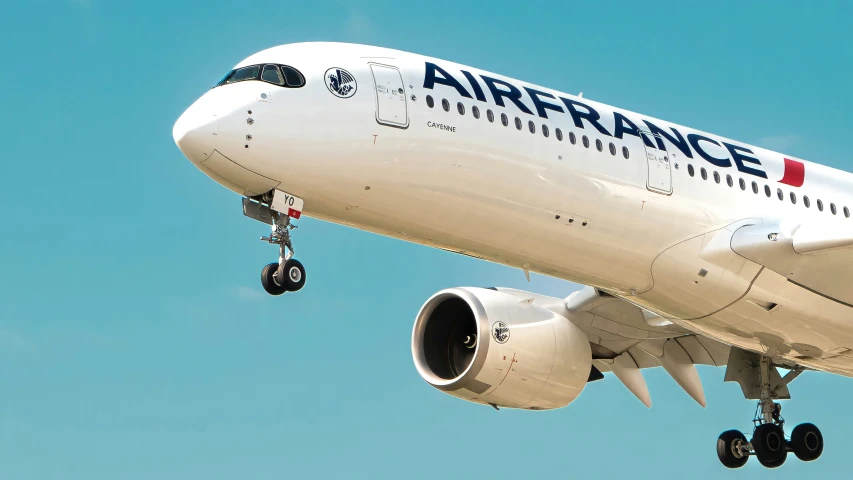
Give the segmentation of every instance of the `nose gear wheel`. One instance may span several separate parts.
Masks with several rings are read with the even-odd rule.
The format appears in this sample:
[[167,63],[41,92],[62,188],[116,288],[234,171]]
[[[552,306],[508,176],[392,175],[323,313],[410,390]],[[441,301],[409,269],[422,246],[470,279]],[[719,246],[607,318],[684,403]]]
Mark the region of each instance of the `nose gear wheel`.
[[284,285],[280,284],[276,276],[278,265],[277,263],[271,263],[264,267],[261,274],[261,280],[263,288],[268,294],[277,296],[285,293],[287,289]]

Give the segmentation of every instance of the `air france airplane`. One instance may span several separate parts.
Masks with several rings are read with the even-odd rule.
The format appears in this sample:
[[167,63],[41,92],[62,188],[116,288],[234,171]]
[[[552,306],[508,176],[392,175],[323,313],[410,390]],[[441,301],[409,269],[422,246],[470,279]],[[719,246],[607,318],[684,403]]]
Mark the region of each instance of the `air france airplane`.
[[588,285],[562,299],[506,288],[449,287],[428,298],[417,315],[412,336],[413,360],[425,382],[457,398],[493,407],[544,410],[567,406],[592,382],[609,372],[648,407],[652,403],[641,369],[661,366],[700,406],[706,403],[696,364],[727,366],[725,380],[740,383],[745,398],[758,400],[753,432],[725,431],[717,441],[717,454],[725,467],[742,467],[753,454],[764,467],[780,467],[790,452],[803,461],[817,460],[824,448],[820,429],[804,422],[786,433],[778,399],[790,399],[789,383],[804,371],[822,371],[853,377],[853,175],[776,152],[449,61],[383,48],[339,43],[305,43],[275,47],[247,57],[181,115],[172,132],[179,149],[199,170],[242,197],[243,214],[272,226],[270,235],[261,239],[279,247],[279,260],[262,268],[261,283],[272,296],[303,288],[306,270],[293,256],[292,223],[304,215],[517,268]]

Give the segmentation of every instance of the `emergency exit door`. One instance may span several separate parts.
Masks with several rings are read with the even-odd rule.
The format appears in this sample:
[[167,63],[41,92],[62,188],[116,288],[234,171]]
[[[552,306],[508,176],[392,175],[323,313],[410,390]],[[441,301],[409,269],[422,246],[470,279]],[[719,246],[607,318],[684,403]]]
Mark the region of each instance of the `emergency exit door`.
[[647,188],[651,191],[667,195],[672,193],[671,159],[666,151],[657,148],[658,137],[648,132],[640,132],[644,137],[649,139],[653,147],[644,141],[648,168],[648,173]]
[[381,124],[401,128],[407,128],[409,123],[405,87],[399,70],[395,67],[377,64],[371,64],[370,66],[374,80],[376,99],[376,121]]

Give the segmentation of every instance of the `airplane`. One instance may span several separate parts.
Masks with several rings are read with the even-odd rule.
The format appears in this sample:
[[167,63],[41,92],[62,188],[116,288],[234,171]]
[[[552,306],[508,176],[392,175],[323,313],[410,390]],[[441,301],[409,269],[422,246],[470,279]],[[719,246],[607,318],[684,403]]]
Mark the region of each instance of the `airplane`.
[[173,137],[181,152],[202,172],[242,197],[243,214],[271,226],[271,234],[261,239],[279,247],[279,259],[262,268],[261,285],[271,296],[300,290],[307,280],[304,266],[294,258],[292,229],[302,215],[521,269],[586,285],[563,299],[507,288],[452,287],[434,294],[420,308],[412,331],[412,356],[418,372],[428,384],[455,397],[491,407],[542,410],[565,407],[608,371],[649,408],[652,401],[641,370],[660,366],[703,408],[707,401],[695,364],[726,366],[725,381],[738,382],[746,399],[758,400],[752,433],[728,430],[717,438],[717,456],[727,468],[743,467],[752,455],[768,469],[781,466],[790,452],[803,461],[817,460],[824,448],[823,436],[815,424],[801,423],[786,434],[779,399],[790,399],[789,383],[806,370],[853,376],[853,200],[850,173],[573,95],[441,59],[379,47],[323,42],[281,45],[243,59],[183,113],[174,125]]

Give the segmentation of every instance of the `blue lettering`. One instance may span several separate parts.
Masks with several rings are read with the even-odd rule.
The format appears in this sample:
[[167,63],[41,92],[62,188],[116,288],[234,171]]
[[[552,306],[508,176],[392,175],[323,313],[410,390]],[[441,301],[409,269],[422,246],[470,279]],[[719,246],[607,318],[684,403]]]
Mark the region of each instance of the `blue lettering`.
[[[533,114],[528,107],[521,102],[522,93],[514,86],[504,81],[487,76],[481,75],[481,77],[486,83],[493,96],[495,103],[501,107],[505,107],[503,97],[505,97],[517,106],[523,112],[531,115]],[[507,89],[505,90],[497,89],[497,84]]]
[[680,132],[679,132],[674,128],[670,128],[675,135],[675,137],[671,136],[669,133],[646,120],[643,121],[650,129],[651,133],[656,134],[657,142],[660,150],[666,150],[663,140],[659,137],[667,138],[666,139],[675,146],[689,158],[693,158],[692,153],[687,143]]
[[710,155],[703,149],[699,143],[701,140],[720,147],[720,144],[714,140],[704,136],[696,134],[688,134],[688,140],[692,146],[701,157],[712,164],[718,167],[732,167],[731,161],[727,158],[717,158]]
[[744,162],[755,164],[760,166],[761,165],[760,161],[756,158],[744,155],[741,152],[749,153],[755,155],[752,151],[746,148],[733,145],[723,142],[723,143],[730,153],[739,171],[762,178],[766,179],[768,178],[765,172],[744,165]]
[[562,113],[564,113],[563,108],[558,105],[548,102],[542,100],[538,97],[542,96],[553,99],[557,99],[554,95],[536,90],[528,87],[524,87],[531,98],[539,116],[543,118],[548,118],[546,111],[546,109]]
[[[599,123],[600,118],[600,114],[591,107],[580,102],[560,97],[560,98],[566,106],[573,119],[575,126],[582,129],[584,128],[582,120],[586,120],[601,133],[608,136],[611,136],[609,132]],[[576,107],[581,107],[587,111],[578,111]]]
[[637,126],[629,119],[620,113],[618,112],[614,112],[615,124],[614,136],[619,139],[622,139],[625,133],[642,138],[645,145],[654,148],[654,146],[648,137],[640,132]]
[[462,69],[461,71],[468,81],[472,87],[474,91],[477,100],[484,102],[487,101],[483,91],[479,83],[471,73]]
[[[440,67],[430,62],[426,62],[426,70],[423,88],[433,89],[436,83],[452,87],[462,96],[468,98],[472,98],[466,89],[451,75]],[[442,75],[437,77],[436,73]]]

